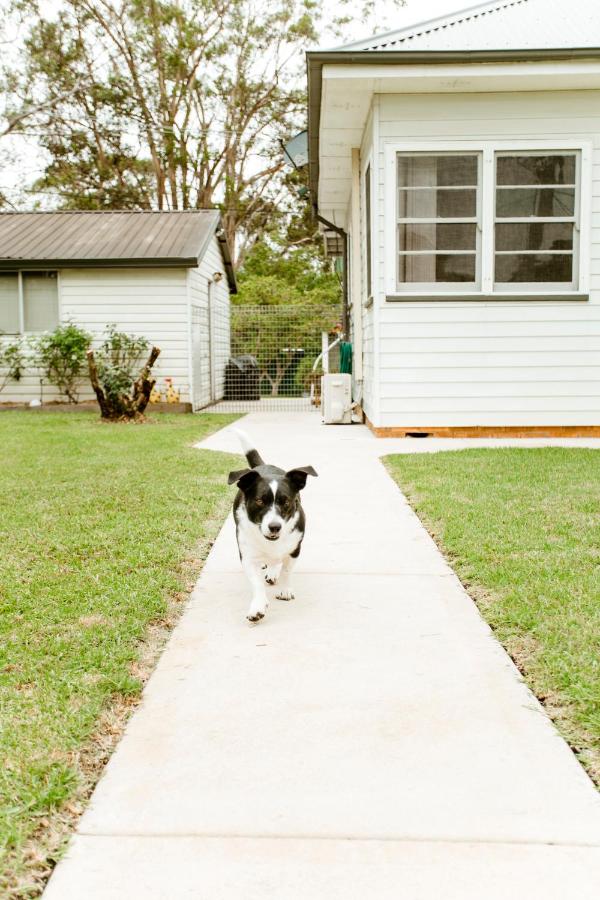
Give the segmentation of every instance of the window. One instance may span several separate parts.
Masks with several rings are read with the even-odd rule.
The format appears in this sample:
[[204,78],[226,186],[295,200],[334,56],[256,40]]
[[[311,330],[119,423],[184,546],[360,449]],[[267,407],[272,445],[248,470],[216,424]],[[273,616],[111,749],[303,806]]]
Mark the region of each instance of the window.
[[17,333],[21,330],[20,325],[19,300],[19,282],[17,273],[2,273],[0,276],[0,333],[4,332],[10,334]]
[[476,153],[460,154],[397,154],[397,247],[398,257],[397,280],[400,289],[418,290],[435,286],[439,289],[461,284],[462,289],[476,290],[479,285],[480,209],[480,155]]
[[468,142],[458,142],[446,151],[425,143],[414,149],[390,146],[386,151],[386,178],[395,180],[395,190],[386,192],[386,287],[388,294],[445,295],[480,293],[485,296],[514,294],[539,295],[585,294],[588,283],[588,258],[580,258],[580,247],[586,246],[589,223],[589,191],[582,195],[582,180],[591,180],[589,147],[529,147],[521,142],[515,147],[501,141],[473,147]]
[[371,213],[371,165],[368,164],[365,174],[365,220],[366,242],[366,259],[367,287],[367,298],[371,297],[373,292],[372,287],[372,236]]
[[515,289],[521,290],[528,285],[535,287],[541,284],[554,289],[575,288],[576,264],[577,157],[575,153],[537,154],[514,154],[502,153],[496,155],[494,283],[496,287],[504,290]]
[[39,332],[53,329],[59,322],[57,272],[11,272],[9,273],[0,273],[0,332],[10,333]]

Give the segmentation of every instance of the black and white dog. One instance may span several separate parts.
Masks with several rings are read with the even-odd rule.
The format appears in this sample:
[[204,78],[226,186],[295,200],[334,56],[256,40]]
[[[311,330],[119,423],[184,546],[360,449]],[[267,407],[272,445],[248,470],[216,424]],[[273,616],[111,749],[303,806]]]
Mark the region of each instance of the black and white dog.
[[310,466],[296,468],[287,472],[275,466],[266,464],[244,433],[236,429],[250,468],[229,473],[228,484],[237,484],[239,489],[233,507],[238,546],[242,565],[252,586],[252,597],[247,616],[249,623],[255,623],[264,617],[269,603],[265,584],[278,584],[276,598],[283,600],[292,600],[294,596],[290,586],[290,577],[293,566],[299,555],[305,531],[305,517],[298,494],[305,486],[308,475],[317,476],[316,471]]

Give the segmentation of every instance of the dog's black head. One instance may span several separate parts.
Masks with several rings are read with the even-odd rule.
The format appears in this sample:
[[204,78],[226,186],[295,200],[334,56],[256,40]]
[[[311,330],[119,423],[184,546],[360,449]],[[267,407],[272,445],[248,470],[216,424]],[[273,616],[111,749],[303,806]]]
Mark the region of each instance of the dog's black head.
[[237,485],[243,496],[244,505],[248,519],[258,527],[265,538],[276,541],[286,529],[293,528],[298,519],[300,506],[298,493],[305,487],[308,475],[318,476],[312,466],[300,467],[287,472],[272,466],[261,466],[251,469],[247,468],[229,473],[228,483]]

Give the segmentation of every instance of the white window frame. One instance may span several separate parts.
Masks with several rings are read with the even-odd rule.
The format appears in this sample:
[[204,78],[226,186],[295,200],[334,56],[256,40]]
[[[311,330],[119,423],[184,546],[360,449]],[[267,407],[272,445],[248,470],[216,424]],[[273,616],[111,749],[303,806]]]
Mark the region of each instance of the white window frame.
[[56,269],[28,269],[14,271],[16,269],[4,270],[3,274],[17,274],[18,304],[18,332],[6,332],[4,335],[0,334],[0,337],[8,337],[14,335],[19,335],[24,336],[41,334],[41,331],[25,331],[25,305],[24,298],[23,277],[24,273],[32,273],[37,271],[44,272],[52,272],[56,273],[57,292],[57,327],[62,320],[61,313],[61,282],[60,271]]
[[[589,292],[592,178],[591,168],[592,146],[591,141],[571,140],[539,140],[464,141],[384,142],[385,187],[384,220],[384,266],[386,295],[390,300],[423,299],[482,299],[550,298],[587,299]],[[464,288],[458,283],[449,285],[404,285],[400,287],[397,282],[397,181],[396,158],[398,153],[422,153],[436,154],[468,152],[481,154],[482,179],[478,194],[481,206],[480,277],[478,289]],[[500,287],[494,284],[495,165],[496,153],[546,153],[570,151],[578,154],[578,184],[576,190],[576,231],[578,252],[574,257],[575,280],[572,288],[542,283],[523,283]]]
[[[539,292],[541,284],[543,291],[577,290],[578,284],[578,277],[580,254],[581,174],[581,153],[577,151],[522,151],[497,151],[494,157],[494,178],[495,200],[494,235],[495,239],[496,226],[505,222],[522,224],[546,222],[555,223],[567,222],[573,224],[573,245],[570,254],[572,258],[572,280],[570,285],[564,282],[498,282],[494,280],[493,288],[495,292],[517,293],[528,292]],[[497,179],[498,159],[504,157],[544,155],[555,155],[566,154],[575,156],[575,183],[569,186],[574,188],[574,211],[572,216],[534,217],[499,217],[497,213]],[[560,253],[562,251],[522,251],[500,251],[504,255],[528,255]],[[508,185],[499,187],[508,190],[518,190],[522,187],[535,189],[536,185],[526,186]],[[497,251],[494,246],[494,272]],[[556,185],[557,189],[564,186]]]
[[[457,291],[459,285],[462,292],[474,293],[481,290],[481,246],[482,224],[482,152],[473,150],[451,151],[445,150],[436,151],[435,156],[475,156],[477,160],[477,180],[476,185],[466,185],[440,189],[455,190],[463,190],[476,189],[476,203],[475,216],[464,217],[430,218],[407,217],[402,219],[396,213],[395,220],[396,238],[398,226],[402,223],[413,224],[450,223],[461,223],[476,224],[475,269],[475,278],[473,282],[396,282],[396,288],[398,292],[411,293],[426,291],[447,292]],[[395,254],[395,265],[398,266],[400,255],[432,255],[433,251],[399,251],[396,239]],[[394,155],[397,161],[398,156],[408,156],[417,155],[417,151],[400,151]],[[471,251],[447,251],[448,255],[473,255]],[[396,182],[395,189],[395,202],[397,205],[399,189]],[[410,188],[406,190],[422,190],[422,188]]]

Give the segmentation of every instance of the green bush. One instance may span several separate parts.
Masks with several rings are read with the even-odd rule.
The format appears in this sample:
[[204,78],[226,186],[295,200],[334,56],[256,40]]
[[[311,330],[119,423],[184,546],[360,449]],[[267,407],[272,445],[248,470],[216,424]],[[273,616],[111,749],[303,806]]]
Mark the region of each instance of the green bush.
[[149,343],[144,337],[138,337],[117,331],[115,325],[109,325],[106,330],[106,338],[95,354],[100,385],[108,398],[115,399],[130,392],[138,375],[142,355],[146,353],[149,347]]
[[52,332],[44,334],[32,342],[36,355],[36,363],[49,383],[57,387],[61,395],[67,398],[69,402],[76,403],[78,399],[78,384],[86,370],[86,354],[92,340],[91,335],[71,322],[60,325]]
[[10,381],[19,381],[23,375],[25,370],[25,357],[23,345],[21,338],[16,338],[5,344],[0,344],[0,378],[0,393]]

